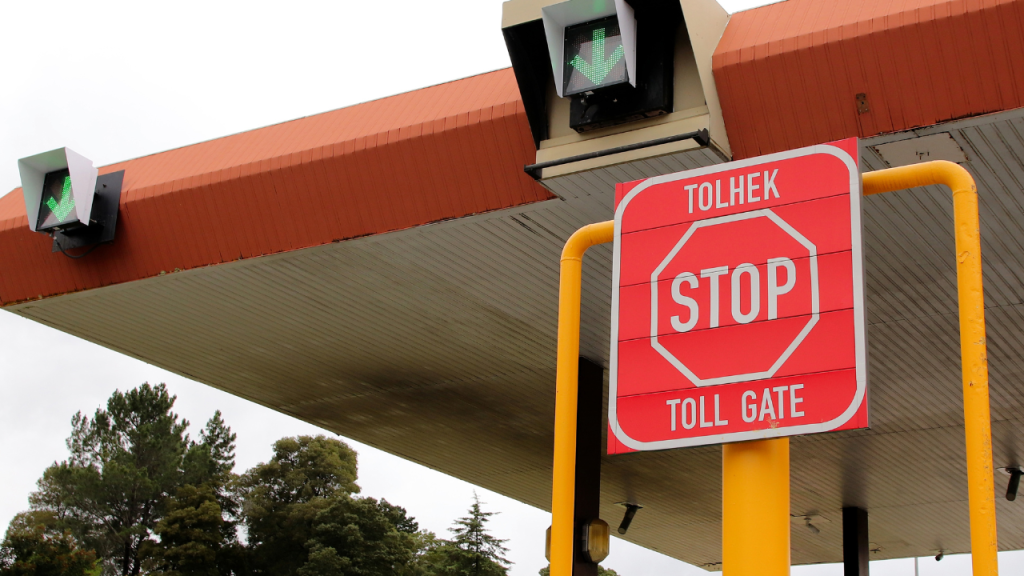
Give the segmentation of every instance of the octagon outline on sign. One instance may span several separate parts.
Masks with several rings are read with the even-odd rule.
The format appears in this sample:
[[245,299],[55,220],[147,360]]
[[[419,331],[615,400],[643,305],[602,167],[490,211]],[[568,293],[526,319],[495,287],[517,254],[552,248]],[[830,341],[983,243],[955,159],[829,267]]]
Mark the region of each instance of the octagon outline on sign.
[[[819,299],[817,257],[816,246],[770,209],[757,210],[697,221],[686,232],[651,275],[651,345],[655,350],[694,384],[699,387],[736,383],[771,378],[792,354],[817,323],[819,319]],[[698,377],[658,341],[658,277],[697,229],[716,225],[762,217],[766,217],[808,250],[811,275],[811,318],[786,349],[767,371],[704,379]]]
[[[612,314],[610,332],[608,423],[616,439],[626,447],[637,451],[659,450],[798,435],[830,431],[842,426],[855,414],[867,397],[866,322],[863,297],[864,291],[861,204],[862,193],[860,172],[854,159],[845,151],[833,145],[822,144],[733,162],[726,165],[715,165],[647,179],[629,191],[616,208],[613,253],[612,282]],[[804,425],[666,440],[642,441],[630,437],[620,426],[617,415],[618,391],[618,310],[622,224],[622,215],[633,198],[649,187],[688,178],[693,178],[760,164],[816,154],[837,157],[848,169],[850,180],[851,227],[853,256],[854,321],[856,348],[857,391],[848,409],[831,421]]]

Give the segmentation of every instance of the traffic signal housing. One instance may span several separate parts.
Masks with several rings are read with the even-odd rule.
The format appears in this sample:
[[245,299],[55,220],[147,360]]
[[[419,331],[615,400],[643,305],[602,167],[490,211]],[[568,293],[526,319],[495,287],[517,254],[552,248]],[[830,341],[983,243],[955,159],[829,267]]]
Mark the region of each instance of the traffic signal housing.
[[20,159],[18,164],[30,230],[42,232],[61,231],[89,225],[98,172],[91,161],[67,148],[62,148]]
[[61,251],[111,242],[114,238],[124,171],[101,175],[90,160],[68,148],[61,148],[20,159],[18,163],[28,223],[31,230],[48,234],[53,238],[52,252]]
[[[585,132],[645,118],[669,114],[672,110],[672,83],[675,37],[682,15],[678,2],[674,0],[655,0],[637,4],[637,10],[625,0],[610,2],[596,2],[592,0],[569,0],[541,8],[541,12],[554,86],[559,97],[570,99],[569,127],[578,132]],[[638,50],[642,50],[644,58],[638,63],[637,58]]]
[[537,151],[537,161],[526,170],[558,196],[584,183],[552,182],[554,178],[663,155],[708,149],[701,157],[728,160],[731,156],[711,67],[711,58],[728,21],[728,13],[713,0],[509,0],[503,4],[503,33]]

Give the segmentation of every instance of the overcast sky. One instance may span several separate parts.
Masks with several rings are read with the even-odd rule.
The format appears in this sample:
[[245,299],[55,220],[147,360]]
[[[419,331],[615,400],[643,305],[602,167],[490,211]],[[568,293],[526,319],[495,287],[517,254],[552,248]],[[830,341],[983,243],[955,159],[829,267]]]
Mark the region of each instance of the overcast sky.
[[[509,66],[500,30],[500,0],[276,2],[55,2],[3,0],[0,9],[0,195],[20,185],[16,159],[65,145],[103,165]],[[65,458],[70,416],[80,410],[91,413],[116,389],[126,390],[143,382],[165,382],[178,397],[177,412],[192,422],[194,433],[218,407],[238,435],[238,472],[271,457],[270,443],[283,436],[324,432],[315,427],[10,314],[0,313],[0,510],[0,528],[27,505],[27,496],[47,464]],[[404,506],[427,528],[441,534],[470,505],[474,486],[352,441],[359,454],[362,492]],[[514,576],[532,576],[544,565],[543,542],[549,514],[478,488],[489,509],[502,513],[493,520],[494,533],[509,540]],[[616,539],[606,563],[624,576],[686,575],[706,572]],[[921,560],[921,576],[969,573],[968,556]],[[875,576],[914,574],[912,560],[872,563]],[[1001,554],[1003,573],[1024,573],[1024,554]],[[841,565],[795,568],[798,576],[841,575]],[[769,2],[753,0],[731,0],[724,5],[733,12]],[[61,363],[51,361],[53,351],[60,350]]]

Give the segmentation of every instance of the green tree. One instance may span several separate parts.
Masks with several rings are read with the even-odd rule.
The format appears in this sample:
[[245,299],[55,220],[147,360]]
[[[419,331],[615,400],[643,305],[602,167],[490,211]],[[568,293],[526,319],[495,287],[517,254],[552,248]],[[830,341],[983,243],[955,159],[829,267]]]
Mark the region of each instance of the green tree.
[[159,542],[146,541],[141,554],[152,561],[154,573],[171,576],[218,576],[231,574],[239,568],[239,542],[225,538],[225,525],[230,524],[225,519],[213,488],[207,484],[202,484],[198,487],[188,484],[179,488],[173,498],[169,500],[167,512],[154,529],[155,534],[159,537]]
[[182,484],[168,500],[164,515],[153,531],[159,538],[158,542],[146,541],[140,555],[151,560],[156,573],[178,576],[207,576],[228,575],[241,570],[243,551],[237,539],[235,516],[238,510],[237,499],[231,490],[237,477],[233,474],[235,442],[236,436],[224,422],[221,413],[217,411],[200,434],[200,441],[191,443],[183,458]]
[[163,504],[180,482],[182,458],[188,448],[187,421],[181,420],[172,410],[176,397],[170,395],[163,384],[155,386],[145,384],[126,393],[115,392],[108,401],[106,410],[98,409],[92,419],[78,413],[72,419],[72,433],[67,442],[71,457],[47,469],[39,483],[39,490],[30,496],[31,509],[50,511],[81,541],[96,551],[110,572],[126,576],[140,574],[141,568],[140,549],[161,517]]
[[296,438],[283,438],[274,443],[274,454],[269,462],[260,464],[247,471],[239,480],[240,493],[243,499],[242,512],[246,528],[252,566],[261,573],[279,575],[292,575],[305,563],[309,553],[306,544],[313,536],[313,526],[318,514],[329,507],[333,498],[357,493],[357,454],[342,442],[322,436],[301,436]]
[[[608,569],[598,565],[598,576],[618,576],[617,572],[612,569]],[[540,576],[550,576],[550,567],[546,566],[539,571]]]
[[219,502],[233,502],[233,496],[227,489],[235,477],[233,473],[236,436],[224,422],[221,412],[217,410],[200,433],[199,442],[191,442],[182,462],[183,476],[181,482],[195,486],[206,484],[215,490]]
[[469,515],[458,519],[450,530],[453,535],[452,540],[440,542],[422,556],[421,562],[428,574],[442,576],[505,576],[511,564],[504,556],[508,551],[504,544],[505,540],[496,538],[487,531],[486,524],[496,513],[483,511],[478,497],[474,493],[474,502],[468,511]]
[[309,551],[309,560],[296,572],[300,576],[331,576],[342,574],[349,576],[381,576],[411,573],[419,544],[417,523],[409,517],[403,508],[392,505],[385,500],[347,496],[333,497],[329,506],[317,514],[313,524],[313,537],[305,544]]
[[356,452],[342,442],[322,436],[303,436],[296,438],[284,438],[275,443],[273,459],[246,472],[239,481],[243,497],[242,512],[248,536],[250,565],[255,573],[279,576],[322,576],[342,574],[348,576],[413,576],[417,574],[416,556],[424,540],[415,521],[402,508],[381,500],[358,497]]
[[94,551],[82,549],[70,532],[56,529],[56,518],[50,512],[23,512],[13,519],[0,546],[0,576],[98,576],[100,568]]
[[[80,412],[72,418],[72,432],[67,441],[70,457],[49,467],[38,482],[38,490],[29,497],[32,511],[49,514],[58,533],[67,532],[88,549],[94,550],[108,575],[137,576],[153,564],[171,571],[179,569],[176,561],[203,556],[211,545],[204,531],[213,525],[218,539],[214,552],[236,540],[234,523],[227,519],[238,509],[231,492],[234,438],[218,411],[200,434],[199,442],[191,442],[186,432],[189,424],[172,411],[177,397],[170,395],[163,384],[152,386],[147,383],[126,393],[114,392],[104,409],[98,409],[91,419]],[[154,533],[166,540],[166,545],[153,539]]]

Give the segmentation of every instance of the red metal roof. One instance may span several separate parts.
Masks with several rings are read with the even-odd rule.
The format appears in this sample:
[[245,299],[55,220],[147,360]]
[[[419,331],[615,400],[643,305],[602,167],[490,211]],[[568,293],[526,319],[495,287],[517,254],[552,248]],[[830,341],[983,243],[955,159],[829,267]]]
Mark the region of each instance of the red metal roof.
[[51,253],[49,237],[29,231],[20,188],[0,199],[0,305],[119,283],[170,272],[324,244],[553,198],[521,169],[535,159],[534,146],[512,70],[506,69],[103,167],[101,173],[126,170],[116,241],[79,261]]
[[[742,158],[855,136],[865,137],[940,123],[944,121],[1024,106],[1024,0],[864,0],[856,1],[790,0],[734,14],[713,56],[713,69],[734,156]],[[868,112],[858,113],[857,94],[865,94]]]
[[[151,277],[158,274],[319,245],[553,198],[521,171],[535,159],[534,145],[512,71],[506,69],[108,166],[101,173],[126,169],[117,240],[79,261],[51,254],[48,237],[28,231],[20,190],[0,198],[0,305]],[[741,158],[854,136],[864,137],[1024,106],[1024,0],[865,0],[858,2],[790,0],[733,15],[713,58],[715,78],[734,156]],[[868,112],[858,113],[857,94],[865,94]]]

